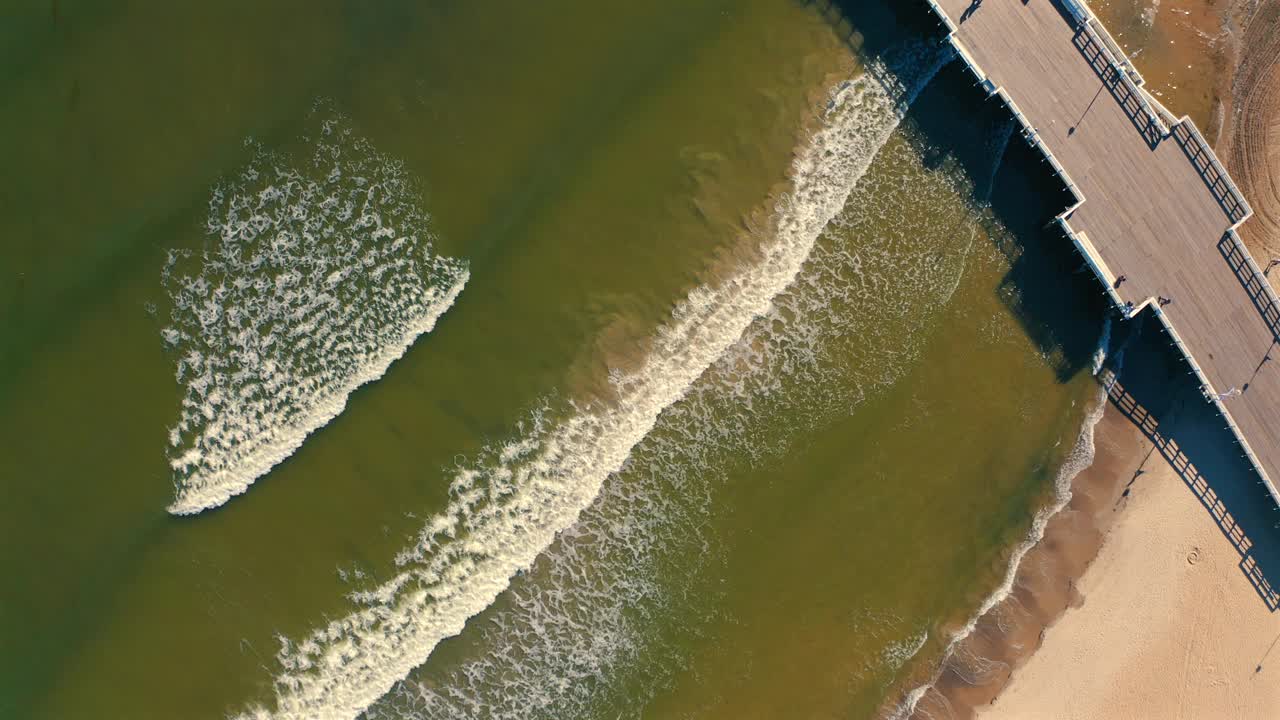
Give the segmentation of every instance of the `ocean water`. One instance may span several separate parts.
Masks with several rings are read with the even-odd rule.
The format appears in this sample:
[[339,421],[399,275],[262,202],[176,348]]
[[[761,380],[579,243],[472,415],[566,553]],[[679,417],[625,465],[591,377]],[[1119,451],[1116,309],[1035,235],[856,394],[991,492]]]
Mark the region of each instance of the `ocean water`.
[[887,713],[918,684],[1004,575],[1010,557],[1075,456],[1096,396],[1088,362],[1104,331],[1097,294],[1065,242],[1044,229],[1061,196],[999,110],[970,88],[915,3],[659,2],[631,5],[558,0],[542,3],[379,2],[21,5],[6,36],[0,89],[21,112],[0,115],[0,140],[12,169],[0,183],[0,484],[5,584],[0,596],[0,717],[472,718],[869,717]]

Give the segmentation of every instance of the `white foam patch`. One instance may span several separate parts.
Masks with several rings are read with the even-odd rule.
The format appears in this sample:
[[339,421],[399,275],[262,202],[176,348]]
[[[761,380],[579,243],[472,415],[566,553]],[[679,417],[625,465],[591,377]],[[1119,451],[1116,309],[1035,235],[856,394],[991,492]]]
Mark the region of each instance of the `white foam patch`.
[[185,390],[178,422],[169,431],[169,460],[177,493],[169,512],[187,515],[223,504],[297,450],[309,434],[342,413],[351,391],[378,378],[449,309],[468,279],[466,263],[434,255],[427,215],[419,208],[412,180],[401,163],[377,152],[338,115],[318,104],[315,112],[325,116],[315,137],[304,143],[312,155],[299,164],[250,142],[255,157],[239,175],[214,188],[209,204],[206,247],[199,257],[189,251],[171,251],[162,276],[172,304],[171,323],[161,334],[177,358],[176,378]]
[[929,635],[927,630],[922,630],[914,636],[888,645],[882,653],[882,657],[887,664],[894,669],[900,668],[923,648],[928,639]]
[[[346,718],[358,715],[427,658],[442,639],[459,633],[468,619],[488,607],[516,573],[530,568],[536,558],[592,504],[606,478],[623,467],[634,447],[651,432],[663,411],[686,395],[692,384],[736,343],[753,321],[771,312],[773,299],[793,281],[817,240],[895,128],[910,94],[865,78],[834,90],[825,123],[798,155],[793,167],[793,192],[779,201],[773,233],[762,245],[759,258],[716,285],[697,288],[678,306],[670,322],[658,331],[649,354],[638,370],[611,375],[618,401],[607,407],[580,407],[566,420],[554,424],[538,412],[515,441],[496,448],[455,475],[448,509],[425,524],[418,542],[398,556],[399,575],[373,590],[355,594],[363,608],[320,629],[299,643],[283,640],[274,709],[252,708],[242,718]],[[583,622],[612,618],[614,629],[582,652],[586,673],[598,672],[604,664],[591,661],[620,646],[629,626],[622,614],[594,612],[587,616],[569,613]],[[469,701],[461,689],[444,693],[456,702],[457,712],[478,712],[479,697]],[[534,705],[555,695],[557,687],[526,695]]]

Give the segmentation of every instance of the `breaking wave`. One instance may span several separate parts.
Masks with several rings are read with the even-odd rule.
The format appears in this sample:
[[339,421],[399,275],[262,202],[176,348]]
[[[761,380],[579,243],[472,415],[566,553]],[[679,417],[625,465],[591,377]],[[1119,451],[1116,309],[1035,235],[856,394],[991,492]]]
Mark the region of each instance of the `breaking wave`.
[[[645,599],[654,600],[657,588],[646,581],[669,522],[696,524],[710,501],[707,486],[684,482],[697,472],[665,473],[678,465],[704,470],[698,448],[714,447],[716,439],[681,436],[709,428],[701,395],[768,397],[777,387],[783,366],[820,365],[817,334],[798,333],[786,352],[771,351],[770,335],[808,311],[832,312],[824,274],[856,275],[851,248],[833,245],[816,266],[810,254],[896,127],[907,106],[944,60],[932,47],[903,85],[886,82],[884,74],[868,75],[834,88],[822,125],[796,155],[791,174],[792,191],[779,199],[753,259],[718,281],[692,290],[657,332],[647,355],[635,370],[611,371],[612,403],[574,407],[566,420],[552,420],[548,411],[534,412],[513,441],[493,447],[458,470],[452,482],[448,507],[425,525],[416,543],[399,554],[397,576],[380,586],[352,595],[361,607],[298,641],[281,639],[274,708],[251,708],[241,718],[351,718],[370,708],[369,718],[408,712],[424,717],[535,715],[589,704],[590,683],[634,651]],[[493,655],[500,661],[471,664],[443,683],[397,683],[428,658],[441,639],[460,633],[468,619],[489,607],[517,573],[531,570],[551,577],[553,590],[536,594],[523,584],[511,600],[523,616],[500,614],[497,643],[512,643]],[[649,482],[604,484],[619,472],[644,474]],[[630,565],[595,561],[620,550],[608,541],[617,540]],[[554,553],[534,569],[535,560],[554,544]],[[729,423],[726,432],[746,432],[743,425]],[[382,704],[369,708],[394,687],[398,689]],[[550,664],[558,666],[554,676],[538,672]],[[883,372],[871,384],[891,379]]]
[[179,420],[169,431],[169,460],[177,497],[167,510],[175,514],[190,514],[221,505],[292,454],[311,433],[341,413],[352,390],[376,379],[448,310],[469,278],[466,263],[434,255],[428,216],[419,208],[413,183],[402,163],[379,153],[351,129],[344,119],[319,104],[312,116],[325,115],[314,137],[304,139],[311,156],[299,163],[248,140],[254,158],[238,175],[215,187],[209,200],[205,251],[171,250],[161,277],[171,300],[170,322],[161,337],[177,358],[176,378],[184,390]]
[[[914,366],[923,339],[960,281],[970,244],[972,218],[959,202],[951,215],[940,211],[936,198],[957,192],[958,173],[925,172],[918,151],[899,136],[878,147],[865,147],[875,160],[816,243],[795,280],[660,420],[631,453],[623,470],[608,477],[598,498],[511,588],[503,603],[468,623],[468,657],[426,664],[367,711],[367,720],[436,720],[483,716],[497,720],[613,716],[619,707],[632,708],[619,717],[643,718],[648,700],[690,671],[686,648],[716,622],[724,548],[710,525],[726,507],[723,493],[735,492],[727,483],[742,466],[759,467],[786,456],[810,431],[853,412],[861,402],[892,385]],[[884,640],[885,653],[857,671],[870,675],[916,646],[919,635],[902,631],[900,617],[866,619],[865,632]],[[931,78],[935,65],[926,56],[897,69],[908,98]],[[887,102],[866,118],[871,138],[881,138],[880,125],[897,126],[898,116]],[[770,421],[787,416],[786,428]]]

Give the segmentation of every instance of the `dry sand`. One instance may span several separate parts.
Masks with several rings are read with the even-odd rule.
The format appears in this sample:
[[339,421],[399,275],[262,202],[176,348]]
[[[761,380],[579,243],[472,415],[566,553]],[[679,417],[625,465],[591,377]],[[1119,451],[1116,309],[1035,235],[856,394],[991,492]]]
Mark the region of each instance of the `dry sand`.
[[1242,557],[1168,462],[1156,453],[1147,464],[1147,472],[1136,480],[1099,554],[1076,586],[1083,597],[1082,605],[1071,609],[1046,632],[1041,648],[1020,668],[996,702],[978,715],[984,720],[1035,720],[1041,718],[1158,718],[1272,720],[1280,716],[1280,613],[1271,612],[1238,565]]
[[1255,210],[1255,217],[1240,228],[1240,235],[1260,265],[1280,256],[1280,0],[1094,0],[1091,5],[1144,75],[1147,89],[1176,114],[1189,114],[1215,146],[1216,151]]
[[1280,255],[1280,0],[1235,0],[1227,17],[1234,72],[1223,114],[1224,122],[1217,148],[1233,177],[1255,210],[1255,216],[1241,227],[1240,234],[1253,255],[1263,265]]
[[1120,377],[1110,388],[1110,402],[1095,430],[1095,462],[1074,479],[1070,504],[1049,522],[1042,540],[1023,558],[1011,593],[977,621],[973,631],[954,646],[911,715],[912,720],[988,720],[1092,719],[1280,720],[1280,513],[1158,323],[1141,321],[1121,326]]
[[1147,90],[1177,115],[1188,114],[1210,140],[1217,137],[1221,121],[1220,109],[1230,92],[1229,73],[1232,51],[1231,36],[1224,24],[1225,0],[1092,0],[1089,4],[1127,54],[1131,57],[1145,79]]
[[[1043,540],[1022,560],[1011,595],[977,621],[974,631],[952,649],[910,717],[914,720],[994,720],[1087,719],[1280,720],[1280,515],[1179,359],[1159,333],[1148,329],[1130,350],[1130,360],[1097,431],[1095,463],[1074,480],[1072,503],[1049,523]],[[1148,78],[1148,87],[1177,113],[1188,113],[1204,128],[1257,213],[1239,232],[1260,264],[1280,255],[1280,0],[1100,0],[1094,5]]]
[[[980,625],[986,636],[966,644],[975,651],[960,656],[949,693],[944,682],[933,717],[978,717],[985,720],[1152,718],[1198,720],[1276,720],[1280,715],[1280,514],[1221,421],[1154,322],[1126,344],[1127,363],[1112,391],[1108,412],[1098,427],[1097,461],[1077,482],[1077,491],[1088,501],[1065,512],[1056,534],[1046,534],[1045,555],[1020,575],[1017,592]],[[1066,604],[1055,598],[1063,585],[1069,587]],[[989,702],[975,714],[968,709]]]

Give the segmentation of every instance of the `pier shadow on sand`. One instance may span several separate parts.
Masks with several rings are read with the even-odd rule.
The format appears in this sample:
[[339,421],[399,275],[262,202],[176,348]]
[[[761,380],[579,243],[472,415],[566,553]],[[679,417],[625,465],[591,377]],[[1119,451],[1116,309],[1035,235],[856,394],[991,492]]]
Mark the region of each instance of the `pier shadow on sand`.
[[[972,181],[972,202],[989,211],[989,219],[999,230],[988,233],[1012,265],[996,292],[1044,354],[1053,362],[1059,379],[1064,382],[1091,365],[1102,317],[1113,311],[1101,284],[1053,218],[1075,200],[1038,150],[1023,140],[1008,108],[997,97],[989,96],[959,61],[945,66],[908,109],[902,127],[924,146],[929,164],[958,163]],[[1139,427],[1171,464],[1240,554],[1239,566],[1269,610],[1280,610],[1280,512],[1216,408],[1204,398],[1193,372],[1157,322],[1124,322],[1116,334],[1129,333],[1123,369],[1111,389],[1111,402]],[[870,60],[886,61],[889,53],[914,37],[944,39],[945,31],[924,2],[894,2],[858,0],[813,0],[809,3],[849,22],[861,32],[850,36],[851,47]]]
[[1238,566],[1249,580],[1261,600],[1274,613],[1280,606],[1280,511],[1215,406],[1205,397],[1191,368],[1157,322],[1143,322],[1141,318],[1132,325],[1137,334],[1127,343],[1119,376],[1109,390],[1110,402],[1141,430],[1176,471],[1241,556]]

